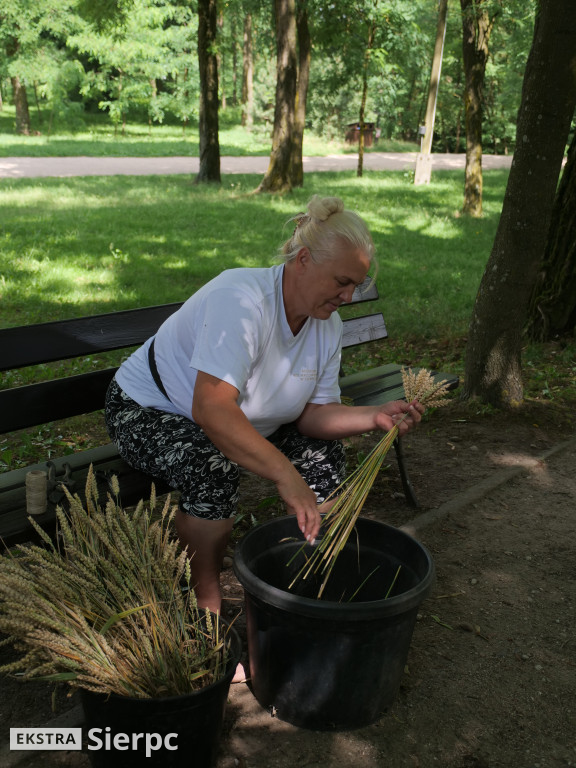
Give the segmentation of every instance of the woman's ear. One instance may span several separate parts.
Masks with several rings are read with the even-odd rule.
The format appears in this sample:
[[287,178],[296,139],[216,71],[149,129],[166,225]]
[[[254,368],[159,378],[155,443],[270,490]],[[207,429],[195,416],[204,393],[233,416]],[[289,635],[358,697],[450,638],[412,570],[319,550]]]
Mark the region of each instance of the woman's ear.
[[294,260],[296,266],[300,269],[306,269],[310,262],[311,258],[309,250],[307,247],[301,247],[296,256]]

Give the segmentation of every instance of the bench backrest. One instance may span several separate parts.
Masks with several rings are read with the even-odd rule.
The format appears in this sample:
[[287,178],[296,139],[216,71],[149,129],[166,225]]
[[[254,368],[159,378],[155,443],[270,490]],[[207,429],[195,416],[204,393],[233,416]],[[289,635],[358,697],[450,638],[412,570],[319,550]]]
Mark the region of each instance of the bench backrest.
[[[164,305],[12,328],[0,329],[0,371],[8,370],[138,346],[155,333],[164,320],[180,307],[181,303]],[[0,390],[0,434],[102,409],[107,388],[117,368],[111,367],[105,369],[8,389]],[[367,316],[344,319],[343,348],[388,336],[381,312]],[[355,291],[351,303],[372,301],[378,298],[377,286],[369,279]]]

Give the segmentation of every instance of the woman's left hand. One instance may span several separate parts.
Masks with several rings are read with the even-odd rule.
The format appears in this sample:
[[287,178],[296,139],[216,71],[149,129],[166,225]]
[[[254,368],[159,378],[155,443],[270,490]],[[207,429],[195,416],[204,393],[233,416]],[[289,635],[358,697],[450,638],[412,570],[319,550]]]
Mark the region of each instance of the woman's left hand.
[[425,409],[417,400],[410,403],[398,400],[390,402],[380,406],[350,406],[339,403],[318,404],[308,403],[296,424],[303,435],[321,439],[340,439],[346,437],[376,430],[389,431],[397,424],[400,436],[420,422]]
[[403,401],[393,401],[379,407],[375,417],[376,427],[384,431],[388,431],[397,425],[400,437],[420,422],[425,409],[417,400],[410,403]]

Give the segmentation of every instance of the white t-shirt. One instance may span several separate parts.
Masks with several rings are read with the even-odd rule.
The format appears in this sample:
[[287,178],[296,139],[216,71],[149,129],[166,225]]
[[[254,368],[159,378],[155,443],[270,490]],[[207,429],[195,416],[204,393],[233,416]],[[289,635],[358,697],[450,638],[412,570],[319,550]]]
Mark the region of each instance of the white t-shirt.
[[191,419],[193,392],[198,371],[202,371],[229,383],[239,391],[238,404],[253,426],[264,436],[270,435],[281,425],[297,419],[307,403],[323,404],[340,401],[339,376],[341,350],[342,322],[337,312],[325,320],[309,318],[296,336],[291,332],[285,313],[282,291],[283,264],[272,267],[227,270],[204,286],[186,301],[184,305],[164,322],[156,334],[155,359],[160,377],[170,399],[165,398],[154,383],[148,364],[149,340],[123,363],[116,375],[117,382],[129,396],[141,405],[183,415]]

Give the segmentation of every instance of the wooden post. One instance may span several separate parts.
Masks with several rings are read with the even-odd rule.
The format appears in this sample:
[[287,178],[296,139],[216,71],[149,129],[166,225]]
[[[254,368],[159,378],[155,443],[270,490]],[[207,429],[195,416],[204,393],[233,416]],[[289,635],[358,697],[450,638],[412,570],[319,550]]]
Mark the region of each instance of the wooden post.
[[414,184],[426,184],[430,182],[431,174],[431,151],[438,91],[442,62],[446,28],[447,8],[448,0],[439,0],[438,22],[435,47],[431,71],[428,99],[424,125],[425,131],[421,146],[421,151],[417,157]]

